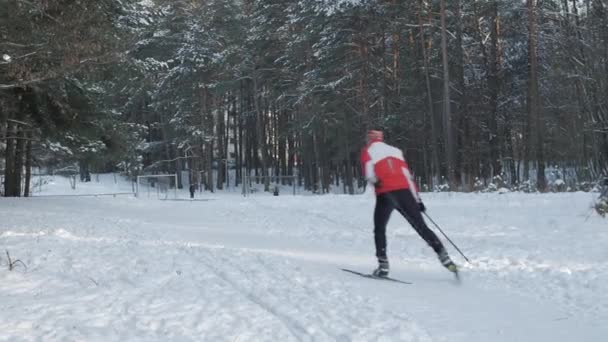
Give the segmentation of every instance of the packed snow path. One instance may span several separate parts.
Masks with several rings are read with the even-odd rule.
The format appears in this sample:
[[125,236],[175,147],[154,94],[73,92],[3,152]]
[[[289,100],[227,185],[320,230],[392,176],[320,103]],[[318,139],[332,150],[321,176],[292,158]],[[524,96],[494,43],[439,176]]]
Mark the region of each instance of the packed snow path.
[[[217,195],[213,201],[199,202],[138,200],[133,198],[58,198],[0,199],[0,246],[2,253],[0,275],[0,340],[175,341],[591,341],[602,341],[608,335],[608,222],[590,213],[589,205],[594,195],[580,193],[536,195],[512,194],[423,194],[430,213],[473,262],[464,266],[462,285],[456,284],[449,273],[440,267],[434,255],[403,219],[394,213],[388,231],[391,276],[415,283],[410,285],[366,279],[339,270],[343,267],[368,272],[375,266],[371,219],[373,196],[262,196],[243,198],[237,195]],[[8,272],[5,250],[28,265]],[[463,262],[455,250],[449,249],[455,261]]]

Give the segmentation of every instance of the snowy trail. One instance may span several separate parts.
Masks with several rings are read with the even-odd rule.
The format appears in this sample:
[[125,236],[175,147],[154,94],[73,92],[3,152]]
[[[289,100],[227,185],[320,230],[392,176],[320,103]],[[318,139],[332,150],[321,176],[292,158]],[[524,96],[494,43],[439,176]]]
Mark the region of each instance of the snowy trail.
[[[373,200],[366,196],[282,197],[243,198],[226,194],[211,202],[164,202],[129,199],[0,199],[0,247],[26,263],[29,269],[8,272],[3,258],[0,273],[0,340],[36,340],[233,341],[547,341],[602,340],[606,334],[608,266],[606,221],[593,217],[584,225],[573,227],[584,220],[586,194],[543,195],[429,195],[424,198],[440,222],[448,222],[450,235],[474,261],[465,267],[462,285],[456,285],[413,231],[395,214],[389,226],[389,252],[392,264],[392,276],[415,283],[408,285],[364,279],[339,270],[344,267],[366,272],[374,266],[370,216]],[[540,211],[548,213],[544,219],[535,214]]]
[[[532,302],[499,289],[485,290],[466,280],[461,286],[447,283],[443,274],[428,275],[415,272],[393,272],[394,276],[415,281],[415,288],[409,290],[390,288],[384,289],[380,297],[382,303],[395,312],[403,312],[410,317],[417,317],[416,322],[426,330],[435,332],[433,341],[574,341],[579,339],[581,335],[580,328],[589,329],[590,326],[577,320],[563,322],[563,313],[552,305]],[[586,337],[600,338],[601,334],[593,334],[593,330],[588,330]]]

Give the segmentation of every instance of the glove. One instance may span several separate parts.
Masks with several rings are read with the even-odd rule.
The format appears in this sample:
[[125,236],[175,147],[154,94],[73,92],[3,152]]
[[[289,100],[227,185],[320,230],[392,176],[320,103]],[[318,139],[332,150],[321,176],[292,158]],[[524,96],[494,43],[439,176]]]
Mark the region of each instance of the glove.
[[420,212],[424,212],[423,213],[427,210],[426,209],[425,205],[421,202],[419,202],[419,208]]

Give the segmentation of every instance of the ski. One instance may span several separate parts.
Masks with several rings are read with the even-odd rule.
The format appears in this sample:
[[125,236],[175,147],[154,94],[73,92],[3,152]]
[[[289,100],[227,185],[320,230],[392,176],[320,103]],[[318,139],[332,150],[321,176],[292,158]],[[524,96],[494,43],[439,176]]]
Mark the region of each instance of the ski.
[[362,273],[357,271],[352,270],[343,268],[342,270],[349,273],[361,276],[362,277],[373,279],[391,281],[404,284],[411,284],[413,283],[409,282],[389,277],[381,277],[375,276],[371,274]]

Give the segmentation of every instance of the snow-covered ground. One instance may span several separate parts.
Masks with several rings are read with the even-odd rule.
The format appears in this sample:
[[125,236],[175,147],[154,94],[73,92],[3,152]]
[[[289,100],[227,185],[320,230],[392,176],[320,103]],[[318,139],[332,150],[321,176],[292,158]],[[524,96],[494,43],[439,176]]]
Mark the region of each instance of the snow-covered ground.
[[[439,264],[434,255],[403,219],[394,213],[388,232],[392,276],[414,283],[410,285],[361,278],[339,270],[343,267],[368,272],[375,266],[372,235],[373,195],[351,196],[241,196],[236,192],[203,196],[210,201],[162,201],[125,196],[113,197],[48,197],[0,200],[0,340],[21,341],[465,341],[604,341],[608,335],[608,221],[597,216],[589,208],[595,194],[579,193],[553,194],[422,194],[430,214],[473,262],[467,265],[450,245],[451,256],[462,264],[463,283],[457,284]],[[131,186],[106,177],[102,181],[76,185],[78,193],[108,193]],[[27,264],[9,272],[5,252]],[[61,177],[54,177],[54,186],[70,188]],[[51,186],[42,192],[57,194]]]

